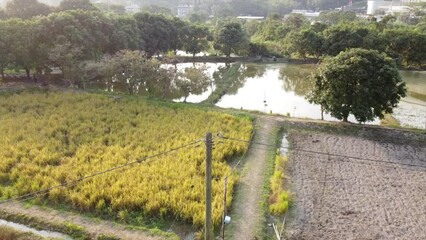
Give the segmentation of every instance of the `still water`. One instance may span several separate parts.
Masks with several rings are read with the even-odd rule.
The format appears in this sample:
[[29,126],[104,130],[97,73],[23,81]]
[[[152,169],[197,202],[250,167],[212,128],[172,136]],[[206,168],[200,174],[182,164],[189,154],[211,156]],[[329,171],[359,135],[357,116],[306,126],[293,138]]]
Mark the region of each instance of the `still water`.
[[0,226],[6,226],[21,232],[28,232],[41,237],[51,239],[72,240],[72,238],[67,235],[61,233],[49,231],[41,230],[37,230],[33,228],[28,227],[24,225],[11,222],[0,219]]
[[[309,76],[316,70],[316,65],[300,65],[279,63],[277,64],[257,64],[253,63],[245,64],[236,63],[227,65],[223,63],[182,63],[175,66],[177,70],[182,71],[186,68],[191,67],[205,68],[206,73],[211,79],[211,85],[201,94],[195,95],[191,95],[185,100],[188,102],[197,103],[205,101],[214,92],[218,93],[221,97],[214,102],[218,107],[252,110],[268,113],[275,113],[302,118],[321,119],[321,113],[320,106],[307,102],[306,97],[313,85],[313,82],[309,80]],[[405,71],[401,71],[401,76],[406,83],[408,88],[408,96],[401,101],[398,108],[394,109],[394,116],[402,125],[425,129],[426,125],[426,72]],[[324,119],[333,121],[337,120],[327,114],[324,114]],[[367,124],[381,124],[378,119]],[[356,122],[355,118],[350,116],[349,121]],[[184,98],[178,98],[173,101],[183,101]],[[220,94],[226,91],[226,94]]]

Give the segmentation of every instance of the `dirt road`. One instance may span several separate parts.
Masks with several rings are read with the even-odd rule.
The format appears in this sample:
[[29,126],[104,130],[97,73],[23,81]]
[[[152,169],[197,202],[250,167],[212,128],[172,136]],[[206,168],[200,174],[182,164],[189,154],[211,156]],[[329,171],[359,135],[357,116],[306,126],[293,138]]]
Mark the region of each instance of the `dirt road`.
[[69,223],[83,227],[84,229],[88,231],[92,239],[96,239],[102,232],[103,235],[112,236],[120,239],[137,240],[153,240],[164,239],[164,237],[154,236],[151,235],[147,232],[139,230],[130,230],[123,226],[110,222],[96,219],[92,219],[79,215],[66,212],[61,212],[56,210],[37,207],[36,205],[28,208],[19,203],[8,203],[0,206],[0,212],[2,211],[11,214],[22,215],[37,219],[37,220],[48,224]]
[[[251,146],[244,161],[244,168],[242,171],[242,175],[238,183],[234,200],[231,212],[232,225],[226,235],[230,236],[226,239],[241,240],[247,240],[260,239],[256,235],[262,226],[263,216],[261,205],[264,199],[262,198],[263,184],[265,180],[267,167],[267,161],[271,150],[270,147],[264,146]],[[274,143],[273,133],[274,129],[277,125],[276,121],[267,117],[259,117],[257,123],[255,135],[253,141],[271,144]]]

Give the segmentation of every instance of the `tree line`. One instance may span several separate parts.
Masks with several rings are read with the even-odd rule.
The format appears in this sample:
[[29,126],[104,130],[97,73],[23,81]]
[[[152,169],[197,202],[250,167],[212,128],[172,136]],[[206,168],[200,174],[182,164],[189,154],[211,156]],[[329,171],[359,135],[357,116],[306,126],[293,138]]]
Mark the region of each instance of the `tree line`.
[[248,25],[246,23],[246,28],[251,35],[253,42],[260,46],[258,48],[267,50],[271,54],[294,57],[305,58],[314,58],[318,59],[325,56],[335,56],[346,49],[355,48],[372,49],[380,52],[384,52],[395,60],[400,65],[410,67],[415,65],[421,68],[426,61],[426,11],[423,12],[414,24],[407,24],[401,17],[389,15],[384,17],[381,21],[377,21],[375,18],[363,19],[358,18],[353,12],[337,11],[321,13],[315,22],[310,22],[300,14],[292,14],[283,20],[279,17],[275,16],[269,17],[265,22]]

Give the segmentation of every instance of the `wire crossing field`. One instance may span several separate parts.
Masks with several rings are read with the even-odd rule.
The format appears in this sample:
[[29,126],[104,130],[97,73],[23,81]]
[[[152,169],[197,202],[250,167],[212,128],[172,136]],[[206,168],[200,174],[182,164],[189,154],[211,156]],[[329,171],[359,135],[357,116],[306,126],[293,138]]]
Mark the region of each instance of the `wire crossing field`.
[[[81,177],[141,158],[153,155],[203,138],[206,132],[210,131],[214,133],[221,131],[224,135],[241,139],[248,139],[252,130],[252,123],[249,119],[180,105],[167,105],[136,98],[123,97],[119,99],[101,95],[81,93],[24,93],[0,97],[0,198],[5,199],[75,180]],[[51,203],[66,204],[78,210],[112,214],[124,218],[128,213],[139,212],[143,215],[178,217],[196,225],[202,225],[204,220],[205,200],[204,176],[205,172],[205,148],[202,142],[197,146],[192,146],[134,166],[95,177],[70,188],[57,188],[44,197]],[[225,160],[246,150],[246,143],[216,143],[213,155],[213,182],[213,217],[215,225],[220,222],[223,196],[223,176],[231,174],[228,187],[232,190],[235,180]],[[228,191],[228,206],[232,200],[232,191]]]

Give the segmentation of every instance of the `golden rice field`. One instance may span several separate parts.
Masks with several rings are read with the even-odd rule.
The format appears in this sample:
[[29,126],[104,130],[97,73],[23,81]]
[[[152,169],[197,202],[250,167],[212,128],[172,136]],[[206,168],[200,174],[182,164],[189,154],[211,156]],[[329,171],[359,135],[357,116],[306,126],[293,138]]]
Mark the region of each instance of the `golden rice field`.
[[[0,97],[0,199],[6,199],[64,183],[132,161],[162,152],[203,138],[206,132],[220,132],[224,135],[235,138],[248,139],[253,129],[252,123],[249,119],[187,106],[152,102],[139,98],[124,97],[119,99],[103,95],[80,93],[49,93],[23,93]],[[205,200],[204,176],[205,172],[205,150],[204,143],[200,143],[198,147],[196,145],[129,167],[92,178],[70,188],[57,188],[42,198],[53,204],[65,204],[79,210],[120,215],[124,212],[137,212],[154,216],[176,217],[196,225],[202,225],[204,220]],[[218,224],[221,220],[223,192],[223,176],[231,174],[228,187],[232,190],[236,179],[226,161],[232,156],[242,153],[246,148],[245,143],[225,142],[216,144],[213,153],[213,210],[214,223]],[[227,197],[229,206],[232,200],[232,191],[229,191]]]

